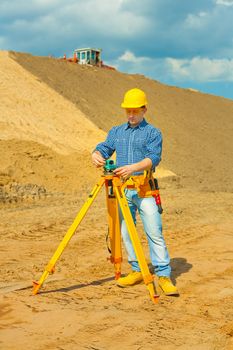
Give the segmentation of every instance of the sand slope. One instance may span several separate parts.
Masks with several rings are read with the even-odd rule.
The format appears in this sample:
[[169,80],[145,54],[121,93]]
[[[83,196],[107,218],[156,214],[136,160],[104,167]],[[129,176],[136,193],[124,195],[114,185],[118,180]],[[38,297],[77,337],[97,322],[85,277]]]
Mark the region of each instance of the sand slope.
[[[6,350],[30,349],[99,350],[131,349],[136,350],[190,350],[233,350],[233,251],[232,134],[232,101],[177,88],[172,88],[137,75],[130,75],[89,67],[82,67],[53,59],[37,57],[25,54],[1,52],[0,57],[0,146],[1,152],[0,175],[0,209],[1,213],[0,230],[0,348]],[[37,297],[32,295],[32,279],[39,279],[45,267],[102,172],[93,168],[90,159],[90,151],[98,141],[105,137],[105,131],[117,122],[122,122],[125,118],[118,106],[125,89],[136,85],[145,89],[151,101],[149,120],[162,128],[164,136],[164,167],[177,172],[178,176],[163,177],[159,180],[164,211],[162,216],[164,233],[171,257],[172,278],[181,292],[180,298],[165,297],[158,289],[160,296],[159,305],[152,304],[144,284],[122,290],[115,285],[113,267],[106,259],[109,255],[105,241],[108,230],[104,190],[98,196],[56,265],[55,275],[49,277]],[[142,226],[138,219],[137,230],[149,262],[149,254]],[[129,270],[126,253],[123,248],[122,272],[126,274]]]
[[[100,129],[78,109],[77,105],[75,105],[38,78],[23,68],[5,52],[0,52],[0,59],[0,92],[1,96],[0,111],[0,131],[1,147],[3,155],[0,167],[2,185],[13,183],[13,188],[9,186],[2,191],[2,198],[10,199],[11,196],[15,197],[18,193],[14,193],[16,184],[20,183],[20,191],[27,195],[21,185],[26,183],[38,193],[37,186],[41,186],[48,191],[73,191],[83,187],[97,175],[92,172],[90,153],[97,143],[105,139],[106,133]],[[162,168],[158,176],[174,174]],[[72,85],[69,90],[72,91]]]
[[233,182],[232,178],[233,164],[232,160],[233,148],[232,136],[233,132],[233,101],[223,98],[200,93],[174,87],[170,87],[139,75],[129,75],[116,71],[110,71],[93,67],[81,66],[45,57],[36,57],[31,55],[18,53],[10,53],[12,57],[25,68],[60,94],[71,101],[91,120],[99,127],[106,131],[112,126],[125,121],[125,116],[120,106],[125,91],[135,86],[144,89],[147,93],[149,102],[148,115],[148,120],[161,129],[164,137],[163,161],[161,165],[182,177],[182,181],[185,185],[189,185],[212,191],[216,187],[224,191],[233,190]]
[[13,60],[9,58],[8,52],[1,52],[0,57],[0,62],[1,72],[0,76],[1,96],[0,114],[1,130],[1,139],[20,139],[34,141],[42,144],[60,153],[68,153],[76,151],[91,150],[97,142],[105,136],[105,133],[97,129],[92,122],[86,118],[84,114],[80,111],[71,103],[65,99],[44,83],[25,70]]
[[24,69],[9,57],[8,52],[0,52],[0,92],[1,96],[0,109],[0,137],[2,156],[0,168],[1,195],[1,201],[16,201],[28,197],[33,198],[42,196],[52,192],[74,191],[80,189],[93,179],[90,169],[91,164],[90,153],[97,143],[105,138],[106,133],[97,128],[81,111],[70,102]]

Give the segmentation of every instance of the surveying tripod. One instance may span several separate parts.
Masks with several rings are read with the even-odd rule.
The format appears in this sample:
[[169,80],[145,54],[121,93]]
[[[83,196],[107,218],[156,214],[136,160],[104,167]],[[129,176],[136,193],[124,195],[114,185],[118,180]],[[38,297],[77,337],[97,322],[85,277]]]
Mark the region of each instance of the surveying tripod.
[[[119,216],[119,208],[120,208],[128,230],[142,274],[144,282],[149,292],[151,299],[154,303],[158,303],[158,297],[153,278],[149,270],[145,257],[136,229],[128,204],[124,191],[126,187],[130,188],[133,184],[127,180],[124,182],[117,176],[113,172],[116,167],[113,160],[107,160],[104,169],[104,173],[94,187],[88,198],[78,213],[76,217],[45,269],[39,281],[37,282],[33,282],[33,295],[37,294],[43,283],[50,273],[54,273],[55,269],[55,264],[60,257],[76,230],[82,220],[103,186],[105,184],[108,216],[109,233],[111,252],[110,261],[114,264],[115,276],[116,281],[121,275],[121,264],[122,260],[121,243],[120,223]],[[151,192],[158,196],[159,196],[158,188]],[[140,188],[145,195],[145,189],[142,185]],[[160,206],[158,210],[161,210],[161,203],[159,199]]]

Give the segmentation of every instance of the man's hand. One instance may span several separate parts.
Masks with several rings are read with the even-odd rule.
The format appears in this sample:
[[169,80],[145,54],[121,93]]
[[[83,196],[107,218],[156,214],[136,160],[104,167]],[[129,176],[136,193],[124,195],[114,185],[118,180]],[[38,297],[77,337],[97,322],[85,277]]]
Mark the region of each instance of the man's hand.
[[96,167],[100,167],[104,166],[105,162],[105,159],[104,159],[99,151],[96,151],[92,153],[92,160],[94,165],[96,165]]
[[151,169],[152,165],[152,162],[150,158],[146,158],[141,161],[140,162],[129,165],[124,165],[126,166],[119,167],[116,169],[114,171],[115,174],[124,178],[126,178],[133,174],[132,173],[136,172],[140,172],[142,171]]
[[126,165],[121,167],[116,168],[114,171],[114,173],[118,176],[122,176],[120,177],[126,178],[130,176],[134,171],[135,173],[135,168],[134,164],[130,165]]

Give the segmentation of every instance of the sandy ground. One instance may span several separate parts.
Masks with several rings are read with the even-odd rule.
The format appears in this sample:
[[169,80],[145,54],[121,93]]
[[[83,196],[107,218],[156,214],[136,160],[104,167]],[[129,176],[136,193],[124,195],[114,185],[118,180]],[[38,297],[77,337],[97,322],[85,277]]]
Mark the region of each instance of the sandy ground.
[[[0,54],[0,146],[1,152],[0,175],[0,208],[1,212],[0,233],[0,348],[4,350],[26,349],[103,350],[127,349],[138,350],[171,350],[175,349],[214,350],[233,350],[233,250],[232,237],[233,231],[232,216],[233,212],[232,173],[232,101],[174,88],[169,88],[139,76],[127,76],[117,72],[103,71],[70,65],[64,66],[64,62],[21,55],[20,59],[28,71],[8,57],[8,53]],[[109,255],[106,246],[107,220],[104,191],[99,195],[56,265],[55,275],[49,276],[38,295],[32,296],[32,280],[39,279],[46,265],[102,172],[93,168],[90,158],[90,152],[94,145],[105,136],[105,128],[110,127],[110,117],[103,125],[102,108],[104,117],[120,97],[120,92],[136,82],[151,92],[152,104],[158,102],[158,109],[164,119],[159,118],[165,138],[164,167],[159,173],[161,194],[164,209],[163,220],[164,233],[171,257],[172,277],[180,292],[180,297],[167,297],[161,294],[157,305],[153,304],[144,284],[125,289],[117,288],[114,278],[113,265],[106,259]],[[73,93],[73,77],[79,77],[84,88],[83,95],[78,96]],[[146,239],[139,221],[137,228],[146,256],[149,261]],[[123,249],[122,273],[130,272],[126,255]],[[56,79],[63,73],[67,80],[63,87]],[[104,94],[109,100],[105,111],[101,100]],[[93,81],[98,92],[95,105]],[[168,169],[178,176],[163,177],[169,174]]]
[[[35,203],[25,203],[19,208],[12,205],[5,208],[0,227],[1,241],[1,322],[1,349],[116,349],[120,347],[126,349],[219,349],[233,349],[233,329],[232,218],[232,194],[220,193],[194,193],[161,179],[165,211],[163,215],[164,231],[170,253],[174,279],[181,293],[179,298],[160,296],[158,305],[152,304],[144,284],[126,289],[120,289],[115,285],[113,267],[106,259],[108,255],[105,243],[105,237],[107,230],[104,192],[99,195],[57,264],[56,273],[49,277],[38,295],[32,296],[31,280],[38,279],[85,199],[72,196],[40,200]],[[145,238],[140,223],[138,231],[148,258]],[[123,273],[127,273],[129,269],[124,251]]]

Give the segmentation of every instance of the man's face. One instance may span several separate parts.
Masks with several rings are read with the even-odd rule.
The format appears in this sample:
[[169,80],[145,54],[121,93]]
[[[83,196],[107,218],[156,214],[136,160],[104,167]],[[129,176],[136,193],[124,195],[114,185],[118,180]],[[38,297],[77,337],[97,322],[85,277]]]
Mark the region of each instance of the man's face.
[[143,119],[146,112],[146,107],[142,107],[138,108],[125,108],[127,117],[128,119],[129,124],[133,127],[136,127]]

